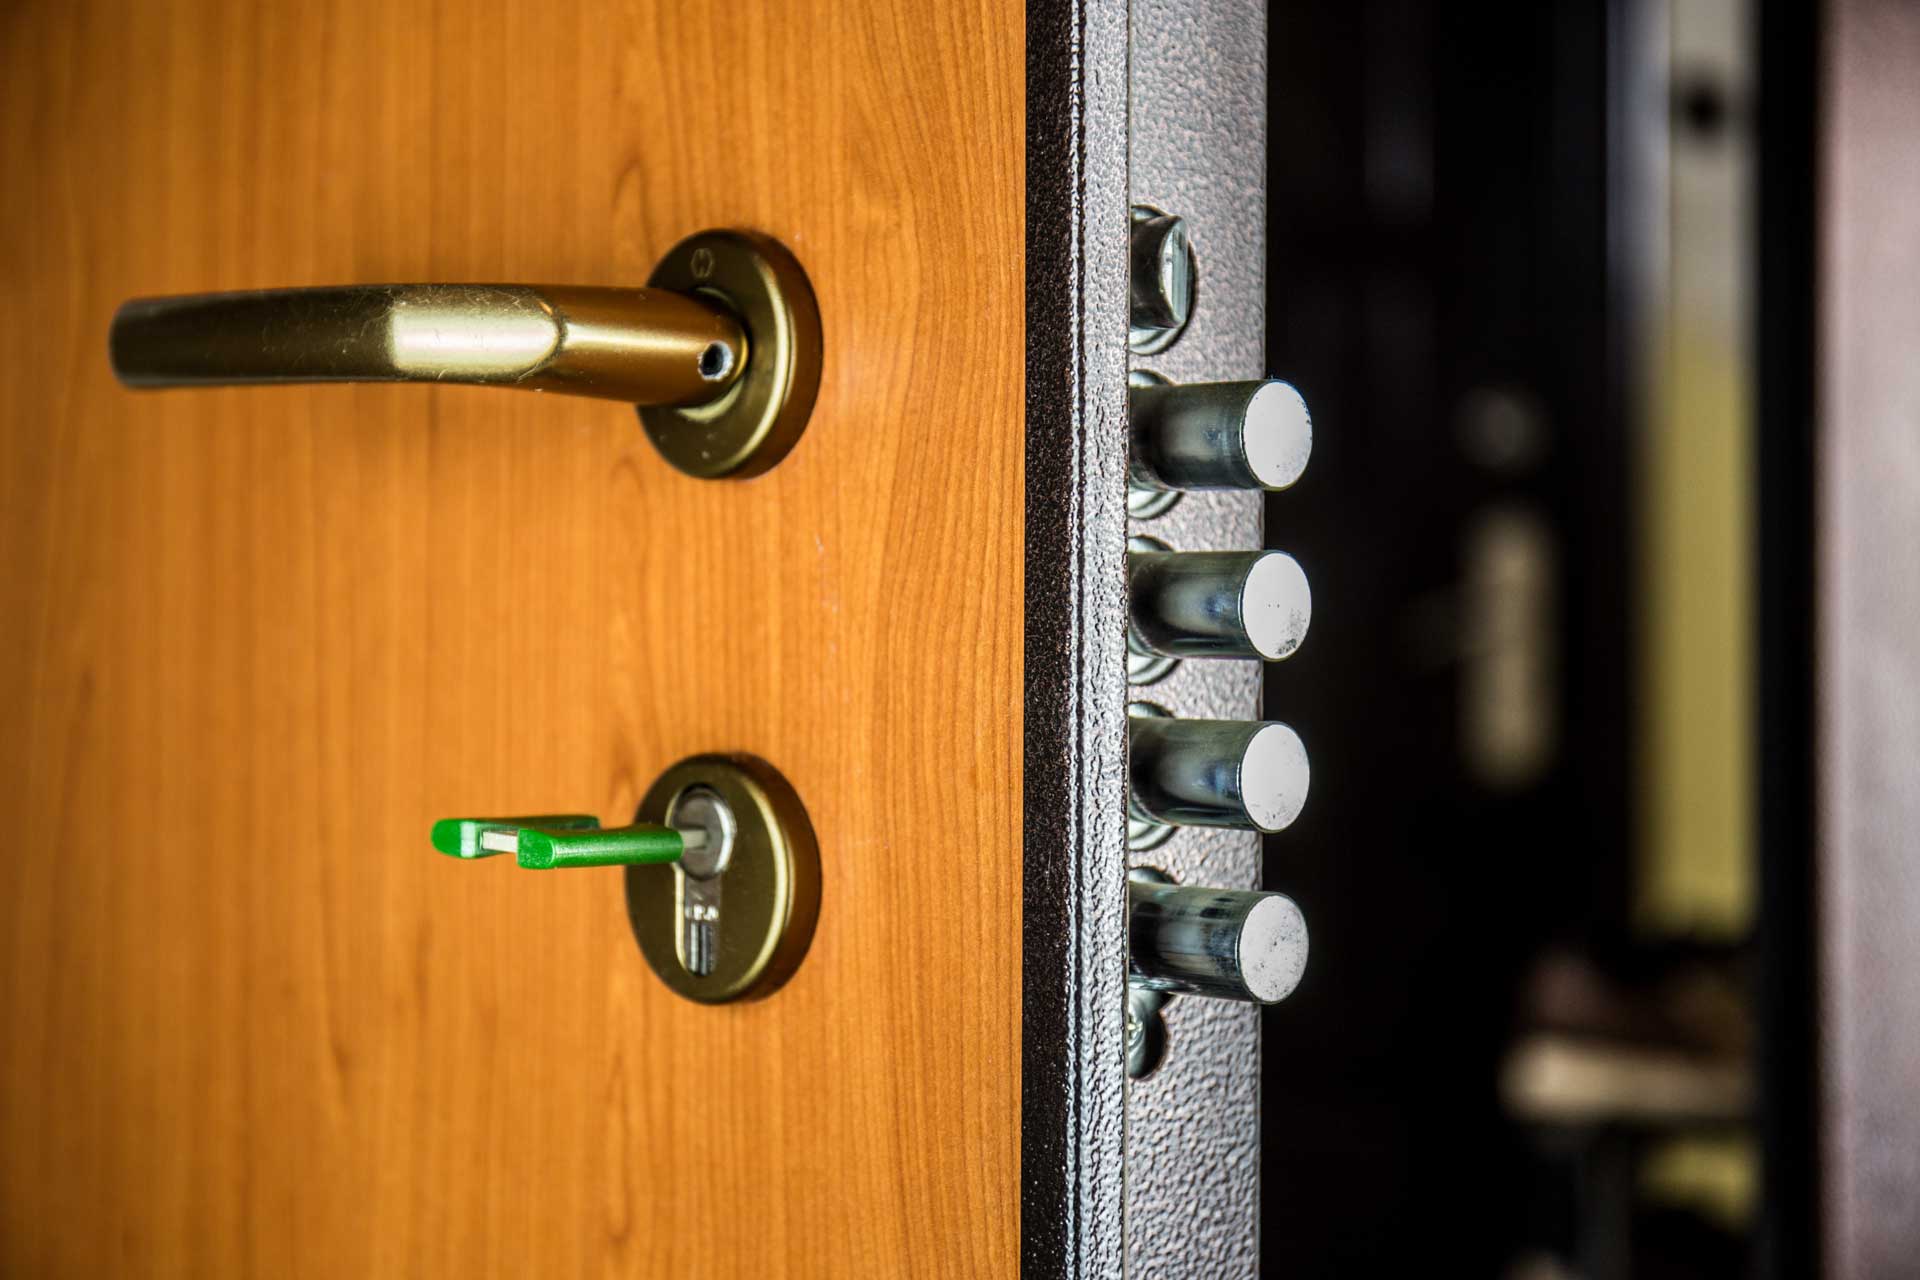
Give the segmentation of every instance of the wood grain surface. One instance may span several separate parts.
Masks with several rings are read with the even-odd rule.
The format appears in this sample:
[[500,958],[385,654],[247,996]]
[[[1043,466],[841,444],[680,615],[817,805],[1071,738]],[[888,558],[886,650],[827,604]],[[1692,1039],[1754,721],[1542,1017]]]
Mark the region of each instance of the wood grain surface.
[[[8,847],[0,916],[0,1272],[9,1275],[1008,1275],[1018,1256],[1023,9],[1011,0],[791,0],[762,8],[643,0],[83,3],[17,0],[0,10],[0,814]],[[786,463],[749,483],[694,482],[669,470],[622,406],[479,389],[382,387],[126,393],[110,380],[103,344],[113,305],[130,294],[412,279],[637,284],[679,236],[728,224],[771,231],[809,268],[826,322],[826,371],[814,423]],[[807,802],[822,845],[825,893],[814,949],[789,987],[756,1006],[695,1008],[655,981],[628,934],[617,870],[538,873],[436,857],[425,836],[436,815],[585,808],[624,821],[655,774],[689,752],[751,750],[780,766]]]

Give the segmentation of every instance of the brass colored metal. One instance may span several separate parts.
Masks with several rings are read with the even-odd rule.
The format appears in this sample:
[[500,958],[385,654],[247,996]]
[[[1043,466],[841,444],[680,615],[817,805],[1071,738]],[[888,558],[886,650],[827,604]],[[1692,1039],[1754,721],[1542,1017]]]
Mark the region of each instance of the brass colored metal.
[[109,335],[113,371],[127,386],[140,388],[351,381],[408,381],[496,385],[657,405],[696,405],[727,394],[749,362],[749,349],[740,325],[725,307],[660,289],[494,285],[377,285],[290,289],[135,299],[118,309]]
[[637,405],[647,434],[672,465],[698,478],[747,477],[768,470],[794,446],[812,411],[821,372],[821,325],[812,289],[796,260],[775,241],[748,231],[707,231],[685,239],[661,261],[646,289],[500,285],[382,285],[289,289],[134,299],[121,306],[110,329],[112,369],[125,385],[138,388],[372,381],[406,381],[492,385],[625,401]]
[[752,358],[738,382],[721,399],[697,405],[642,407],[640,417],[654,444],[674,466],[693,476],[745,478],[765,471],[783,458],[797,441],[813,408],[821,373],[822,328],[813,290],[796,260],[779,244],[754,232],[710,231],[691,236],[669,251],[649,280],[650,287],[714,298],[740,319],[752,346]]
[[640,803],[636,820],[670,825],[676,803],[688,795],[711,791],[730,812],[734,826],[732,848],[718,877],[724,892],[713,956],[702,958],[706,973],[684,953],[684,917],[689,871],[679,863],[628,866],[625,871],[628,918],[642,953],[661,980],[680,995],[705,1004],[759,998],[771,993],[791,976],[811,943],[819,907],[821,880],[817,844],[799,797],[773,767],[751,756],[700,755],[681,761],[661,775]]

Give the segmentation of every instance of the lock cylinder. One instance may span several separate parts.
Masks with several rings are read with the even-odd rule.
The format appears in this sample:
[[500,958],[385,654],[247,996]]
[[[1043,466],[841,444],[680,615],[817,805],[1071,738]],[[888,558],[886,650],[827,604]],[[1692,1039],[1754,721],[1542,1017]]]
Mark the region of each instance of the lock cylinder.
[[628,918],[637,944],[658,977],[677,994],[700,1003],[717,1003],[768,996],[792,976],[809,948],[820,908],[821,876],[818,847],[805,810],[794,788],[767,762],[748,755],[702,755],[686,758],[663,773],[641,800],[636,819],[709,834],[706,846],[670,864],[634,864],[625,869]]
[[678,994],[703,1004],[764,997],[789,979],[809,948],[818,914],[821,881],[817,844],[800,798],[771,765],[747,755],[700,755],[683,760],[662,774],[642,800],[633,824],[604,830],[592,814],[556,814],[514,818],[451,818],[433,824],[432,845],[443,854],[465,860],[512,855],[521,868],[623,867],[627,913],[639,950],[662,981]]

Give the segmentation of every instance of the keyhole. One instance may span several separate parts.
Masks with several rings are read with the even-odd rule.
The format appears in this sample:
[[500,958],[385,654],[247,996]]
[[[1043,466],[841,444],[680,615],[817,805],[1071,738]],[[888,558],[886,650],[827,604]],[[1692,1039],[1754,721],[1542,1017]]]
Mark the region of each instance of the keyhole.
[[684,831],[697,831],[704,837],[697,846],[689,847],[681,858],[679,892],[682,920],[679,954],[684,969],[694,977],[709,977],[717,961],[722,898],[722,876],[731,861],[738,828],[734,813],[717,791],[704,785],[693,785],[677,795],[668,807],[668,824]]

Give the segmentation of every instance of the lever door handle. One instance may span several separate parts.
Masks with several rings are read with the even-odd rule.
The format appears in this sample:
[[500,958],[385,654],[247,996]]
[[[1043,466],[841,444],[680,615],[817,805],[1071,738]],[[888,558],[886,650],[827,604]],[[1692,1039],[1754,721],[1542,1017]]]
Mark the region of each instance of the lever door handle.
[[716,399],[734,383],[748,360],[747,340],[738,321],[718,305],[666,290],[543,286],[423,284],[303,288],[136,299],[121,305],[111,325],[110,354],[115,374],[130,388],[155,388],[221,385],[408,381],[495,385],[660,405],[698,404]]
[[282,289],[134,299],[122,305],[112,321],[108,352],[119,381],[132,388],[349,382],[474,383],[617,400],[635,404],[655,445],[680,469],[704,477],[757,474],[780,459],[796,440],[811,410],[819,379],[821,328],[812,290],[797,262],[776,242],[754,233],[710,230],[681,241],[657,266],[645,288],[527,285],[401,284]]

